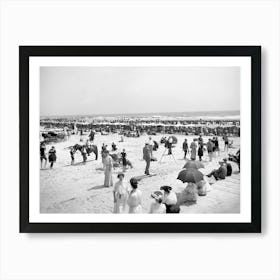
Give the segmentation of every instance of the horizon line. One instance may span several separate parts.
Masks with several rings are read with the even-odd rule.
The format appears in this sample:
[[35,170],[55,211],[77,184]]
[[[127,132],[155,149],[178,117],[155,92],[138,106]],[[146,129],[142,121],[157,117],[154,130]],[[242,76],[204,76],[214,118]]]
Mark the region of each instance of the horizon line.
[[[75,113],[77,114],[70,114],[58,115],[60,114],[44,115],[40,116],[40,118],[47,117],[61,117],[78,116],[82,117],[95,116],[107,116],[126,115],[136,115],[155,114],[153,115],[162,114],[171,114],[178,113],[176,114],[182,113],[180,114],[193,113],[197,113],[195,114],[204,113],[209,113],[234,112],[236,113],[237,111],[240,115],[240,109],[236,109],[234,110],[222,110],[202,111],[181,111],[157,112],[152,112],[138,113],[140,112],[134,113],[100,113],[96,114],[92,113],[82,114]],[[236,115],[238,114],[233,114]]]

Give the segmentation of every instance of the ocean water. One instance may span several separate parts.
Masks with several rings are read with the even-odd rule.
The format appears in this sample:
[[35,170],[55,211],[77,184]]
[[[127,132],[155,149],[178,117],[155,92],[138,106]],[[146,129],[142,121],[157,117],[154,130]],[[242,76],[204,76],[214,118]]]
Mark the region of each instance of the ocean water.
[[161,112],[139,113],[134,113],[112,114],[97,114],[79,115],[51,116],[41,117],[41,119],[56,119],[60,118],[73,119],[80,119],[84,118],[95,119],[103,119],[126,118],[142,118],[165,119],[227,119],[231,120],[232,119],[236,119],[236,120],[240,119],[240,111],[236,110],[234,111],[210,111],[188,112]]

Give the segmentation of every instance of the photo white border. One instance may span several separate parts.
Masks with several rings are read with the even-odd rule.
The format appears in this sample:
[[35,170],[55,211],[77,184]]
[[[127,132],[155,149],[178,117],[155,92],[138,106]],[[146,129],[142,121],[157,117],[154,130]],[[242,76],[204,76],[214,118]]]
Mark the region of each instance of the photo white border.
[[[251,58],[249,57],[184,57],[91,57],[30,57],[29,60],[29,181],[29,221],[33,223],[39,222],[42,223],[128,223],[202,223],[246,223],[251,222],[251,174],[251,157]],[[240,146],[245,147],[242,151],[242,155],[240,179],[240,213],[236,214],[192,214],[170,215],[151,215],[147,214],[135,215],[124,214],[120,215],[110,214],[100,214],[82,213],[74,214],[40,213],[40,177],[38,155],[37,149],[33,149],[39,144],[40,110],[40,66],[62,66],[117,67],[178,67],[231,67],[235,66],[240,67],[240,115],[241,131]]]

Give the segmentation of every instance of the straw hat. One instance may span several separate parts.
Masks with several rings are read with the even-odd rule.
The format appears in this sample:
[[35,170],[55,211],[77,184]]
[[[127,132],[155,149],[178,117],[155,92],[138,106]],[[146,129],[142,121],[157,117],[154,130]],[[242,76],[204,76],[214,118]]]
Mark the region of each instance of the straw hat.
[[151,194],[151,197],[157,200],[161,199],[163,195],[164,194],[160,191],[155,191],[155,192]]

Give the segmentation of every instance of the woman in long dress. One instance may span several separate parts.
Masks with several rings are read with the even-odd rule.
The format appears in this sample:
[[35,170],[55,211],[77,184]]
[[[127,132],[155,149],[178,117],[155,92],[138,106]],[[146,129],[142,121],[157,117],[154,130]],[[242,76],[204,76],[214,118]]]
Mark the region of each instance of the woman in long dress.
[[113,194],[114,200],[114,206],[113,213],[121,213],[125,212],[126,208],[126,203],[129,191],[127,186],[123,179],[124,179],[124,175],[123,173],[119,173],[117,177],[118,177],[119,181],[116,182],[114,186]]
[[111,157],[110,158],[109,153],[110,152],[106,151],[103,153],[105,154],[104,161],[104,169],[105,167],[104,174],[105,174],[104,185],[105,187],[109,187],[113,186],[112,172],[113,168],[113,161]]
[[142,212],[141,200],[142,198],[142,192],[138,189],[138,182],[135,178],[131,178],[130,181],[130,182],[132,189],[129,194],[128,196],[127,203],[129,207],[129,213],[133,213],[138,214]]
[[194,139],[190,146],[191,152],[191,159],[194,160],[196,159],[196,150],[197,148],[196,139]]
[[195,203],[197,202],[198,192],[196,184],[189,182],[185,189],[183,191],[181,195],[181,203]]

